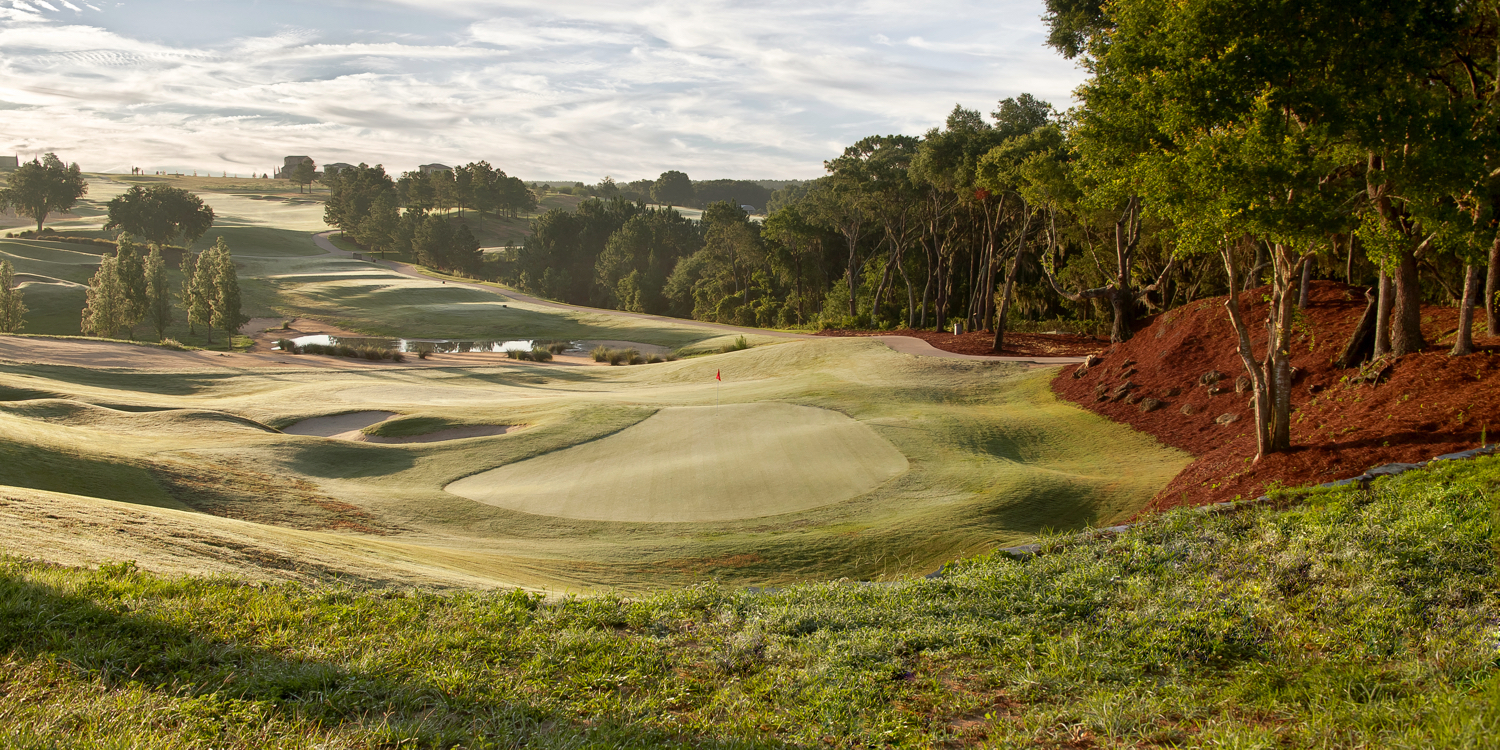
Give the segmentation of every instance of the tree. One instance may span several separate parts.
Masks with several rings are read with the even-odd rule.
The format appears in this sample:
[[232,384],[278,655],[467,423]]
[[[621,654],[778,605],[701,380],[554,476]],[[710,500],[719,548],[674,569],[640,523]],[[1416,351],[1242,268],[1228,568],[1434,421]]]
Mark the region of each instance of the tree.
[[299,185],[299,194],[304,186],[309,186],[309,191],[311,183],[318,177],[316,170],[315,162],[310,158],[306,158],[293,169],[291,175],[291,180]]
[[480,243],[474,236],[466,224],[461,224],[459,228],[454,234],[450,263],[452,268],[472,274],[477,273],[483,264],[483,254]]
[[123,295],[124,305],[122,312],[123,326],[133,341],[133,328],[147,315],[149,308],[149,293],[143,258],[139,254],[137,246],[126,236],[121,236],[117,243],[116,262],[116,272]]
[[210,323],[213,327],[224,331],[227,343],[232,349],[234,336],[242,325],[250,319],[243,314],[240,289],[237,278],[237,272],[227,245],[222,236],[217,239],[214,249],[213,275],[211,286],[212,294]]
[[691,181],[686,174],[675,170],[670,170],[662,173],[652,186],[651,191],[652,200],[659,204],[671,206],[685,206],[691,204],[694,199],[694,189]]
[[199,254],[194,263],[193,273],[191,281],[190,303],[187,308],[190,325],[195,323],[205,325],[208,342],[212,343],[213,330],[215,326],[214,315],[217,293],[216,278],[220,262],[218,256],[223,245],[221,236],[214,246]]
[[158,341],[164,340],[166,330],[172,322],[171,293],[166,265],[159,247],[152,247],[146,258],[144,266],[147,294],[146,318],[151,324],[157,335]]
[[451,261],[455,245],[455,236],[454,231],[446,218],[434,214],[427,216],[417,228],[412,241],[414,254],[419,264],[437,269],[447,269],[452,267]]
[[0,333],[18,333],[24,329],[24,316],[27,311],[21,290],[16,286],[12,264],[8,260],[0,260]]
[[622,227],[611,234],[597,260],[595,268],[598,283],[607,295],[609,304],[617,309],[658,314],[667,312],[666,300],[662,292],[672,271],[680,258],[697,251],[702,242],[697,228],[673,208],[650,209],[626,221]]
[[184,245],[189,247],[211,228],[216,217],[213,208],[206,205],[200,197],[186,190],[159,184],[144,188],[136,186],[107,202],[108,221],[104,229],[116,229],[142,238],[159,247],[164,246],[181,236]]
[[54,153],[49,153],[41,160],[35,160],[23,164],[11,174],[4,190],[0,192],[0,203],[14,207],[17,212],[36,221],[36,230],[40,232],[48,215],[71,210],[88,190],[88,185],[77,164],[65,165]]
[[182,279],[181,300],[187,319],[190,334],[194,333],[193,326],[200,319],[195,317],[194,310],[199,308],[195,284],[196,274],[197,256],[190,252],[183,252],[180,263],[180,270]]
[[118,272],[118,260],[114,256],[106,255],[101,258],[101,264],[91,279],[86,294],[86,304],[82,314],[81,328],[87,334],[108,338],[127,325],[130,305]]

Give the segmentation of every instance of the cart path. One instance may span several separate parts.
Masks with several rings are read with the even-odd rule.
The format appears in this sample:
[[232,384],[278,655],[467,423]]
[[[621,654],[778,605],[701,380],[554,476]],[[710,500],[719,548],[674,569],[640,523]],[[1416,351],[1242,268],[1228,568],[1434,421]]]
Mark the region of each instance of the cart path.
[[[510,289],[474,282],[440,280],[422,273],[416,266],[395,261],[360,258],[407,277],[429,281],[437,280],[493,294],[502,298],[542,307],[580,313],[618,316],[675,325],[692,326],[725,332],[788,339],[827,339],[807,334],[737,326],[655,315],[573,305],[539,298]],[[879,341],[895,351],[911,355],[964,360],[1025,363],[1044,366],[1050,366],[1083,363],[1085,357],[1028,357],[972,355],[950,352],[938,349],[922,339],[904,336],[870,336],[865,338]],[[313,235],[315,241],[327,254],[340,257],[353,258],[355,254],[338,248],[328,238],[336,231],[328,231]]]

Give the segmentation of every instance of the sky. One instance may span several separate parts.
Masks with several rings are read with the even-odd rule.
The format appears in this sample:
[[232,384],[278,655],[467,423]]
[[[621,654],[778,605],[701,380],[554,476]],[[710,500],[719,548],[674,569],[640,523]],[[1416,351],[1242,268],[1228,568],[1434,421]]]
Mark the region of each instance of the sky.
[[395,174],[432,161],[453,165],[482,160],[523,179],[597,181],[607,175],[625,182],[679,169],[695,179],[809,179],[823,174],[822,164],[865,135],[900,133],[918,135],[941,123],[955,104],[990,113],[999,100],[1025,92],[1065,109],[1084,74],[1044,44],[1043,0],[764,0],[754,3],[713,0],[366,0],[0,0],[0,152],[28,159],[50,151],[88,171],[175,170],[247,175],[276,170],[286,155],[309,155],[317,162],[379,163]]

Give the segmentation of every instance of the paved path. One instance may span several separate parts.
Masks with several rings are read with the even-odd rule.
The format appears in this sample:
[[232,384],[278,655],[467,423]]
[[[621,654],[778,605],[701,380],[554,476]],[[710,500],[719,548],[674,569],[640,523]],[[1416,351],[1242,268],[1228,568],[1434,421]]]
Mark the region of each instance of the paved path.
[[[540,298],[509,289],[502,289],[493,285],[459,281],[439,280],[446,283],[486,292],[508,299],[536,306],[573,312],[618,316],[675,325],[704,328],[722,332],[790,339],[820,339],[825,337],[777,330],[735,326],[701,321],[567,304]],[[970,355],[940,350],[921,339],[903,336],[871,336],[866,338],[880,341],[895,351],[911,355],[953,359],[1025,363],[1048,366],[1081,363],[1085,357],[1026,357]],[[369,262],[389,269],[398,274],[427,281],[438,280],[421,272],[417,266],[394,261],[363,258]],[[336,232],[329,231],[313,235],[316,244],[328,254],[343,257],[353,257],[354,253],[337,248],[328,237]]]

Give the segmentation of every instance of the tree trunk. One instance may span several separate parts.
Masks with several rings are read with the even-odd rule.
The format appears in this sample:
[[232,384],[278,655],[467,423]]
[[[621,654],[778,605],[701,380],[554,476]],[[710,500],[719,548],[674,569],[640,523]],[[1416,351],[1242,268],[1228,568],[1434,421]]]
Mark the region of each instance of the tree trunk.
[[1402,251],[1395,279],[1395,299],[1391,332],[1391,351],[1397,357],[1420,352],[1425,346],[1421,329],[1420,296],[1420,285],[1417,262],[1413,249],[1407,248]]
[[1391,279],[1387,272],[1381,270],[1379,275],[1377,312],[1375,326],[1375,340],[1373,354],[1375,358],[1386,356],[1391,353],[1390,324],[1393,292]]
[[1311,267],[1311,263],[1304,263],[1302,271],[1297,306],[1300,309],[1305,309],[1308,303],[1310,279]]
[[1464,356],[1474,353],[1472,334],[1473,310],[1478,295],[1479,278],[1478,267],[1468,263],[1465,267],[1465,280],[1455,343],[1449,356]]
[[1356,366],[1365,359],[1366,355],[1373,353],[1378,301],[1368,288],[1365,292],[1367,306],[1359,324],[1348,340],[1335,366],[1340,369],[1348,369]]
[[1113,310],[1113,322],[1111,332],[1111,342],[1118,343],[1127,341],[1132,337],[1133,307],[1133,293],[1126,287],[1121,287],[1117,285],[1109,291],[1108,298]]
[[1000,353],[1003,349],[1007,318],[1013,295],[1013,290],[1022,256],[1026,246],[1025,227],[1023,233],[1018,242],[1005,282],[996,317],[994,337],[992,347],[995,352]]
[[1492,246],[1489,256],[1487,278],[1484,295],[1484,306],[1486,313],[1487,334],[1491,337],[1500,337],[1500,236],[1497,236]]
[[1234,258],[1234,247],[1226,245],[1220,249],[1225,262],[1229,293],[1225,305],[1236,333],[1238,353],[1253,382],[1256,415],[1254,421],[1257,440],[1257,460],[1268,452],[1269,440],[1269,388],[1265,372],[1258,364],[1254,357],[1248,330],[1244,322],[1239,305],[1239,297],[1241,292],[1237,291],[1240,281]]
[[1268,452],[1282,452],[1290,449],[1290,401],[1291,389],[1290,341],[1292,336],[1294,301],[1292,285],[1301,270],[1306,268],[1310,260],[1310,252],[1302,252],[1294,263],[1288,255],[1288,248],[1278,244],[1274,250],[1274,285],[1266,361],[1266,366],[1269,382],[1270,417]]
[[1353,286],[1353,277],[1355,257],[1355,242],[1354,237],[1351,233],[1345,240],[1347,244],[1346,265],[1346,283]]

